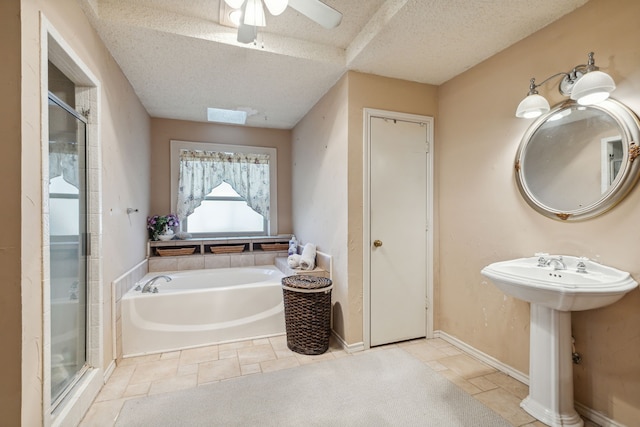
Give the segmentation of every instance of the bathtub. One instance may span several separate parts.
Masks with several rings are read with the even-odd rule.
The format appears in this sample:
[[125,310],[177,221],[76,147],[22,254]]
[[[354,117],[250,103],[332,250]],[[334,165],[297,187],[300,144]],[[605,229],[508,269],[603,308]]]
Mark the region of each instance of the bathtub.
[[156,281],[158,293],[142,293],[133,288],[122,297],[121,303],[122,341],[123,357],[170,351],[201,346],[284,334],[285,328],[281,280],[285,275],[274,266],[247,267],[149,273],[138,282],[141,286],[154,276],[166,275],[172,278],[170,282],[160,279]]

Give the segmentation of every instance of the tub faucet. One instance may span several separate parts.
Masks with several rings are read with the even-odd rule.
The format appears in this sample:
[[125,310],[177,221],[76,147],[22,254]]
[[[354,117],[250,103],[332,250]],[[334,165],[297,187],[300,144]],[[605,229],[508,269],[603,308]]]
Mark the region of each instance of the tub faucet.
[[566,265],[563,260],[561,255],[557,257],[554,257],[549,259],[546,263],[547,266],[553,266],[554,270],[566,270]]
[[153,291],[152,287],[157,280],[162,278],[166,280],[168,282],[172,280],[172,278],[168,276],[164,275],[159,275],[152,278],[144,284],[141,290],[142,293],[157,292],[157,290]]

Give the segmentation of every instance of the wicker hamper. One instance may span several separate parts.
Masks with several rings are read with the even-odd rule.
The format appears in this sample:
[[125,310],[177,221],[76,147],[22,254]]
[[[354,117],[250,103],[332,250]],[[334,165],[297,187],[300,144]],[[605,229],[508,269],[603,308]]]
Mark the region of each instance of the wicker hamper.
[[302,275],[297,275],[282,278],[287,343],[288,348],[295,352],[308,355],[315,355],[325,353],[329,347],[331,310],[331,297],[332,281],[326,278]]

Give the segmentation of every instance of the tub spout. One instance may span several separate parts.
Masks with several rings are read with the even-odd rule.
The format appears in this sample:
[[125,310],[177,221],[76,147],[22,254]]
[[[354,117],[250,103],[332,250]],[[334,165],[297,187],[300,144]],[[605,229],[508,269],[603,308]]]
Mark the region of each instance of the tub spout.
[[164,275],[160,275],[152,278],[144,284],[141,290],[142,293],[146,293],[153,292],[154,287],[153,289],[152,287],[157,280],[162,278],[163,279],[164,279],[168,282],[172,280],[172,278],[168,276]]

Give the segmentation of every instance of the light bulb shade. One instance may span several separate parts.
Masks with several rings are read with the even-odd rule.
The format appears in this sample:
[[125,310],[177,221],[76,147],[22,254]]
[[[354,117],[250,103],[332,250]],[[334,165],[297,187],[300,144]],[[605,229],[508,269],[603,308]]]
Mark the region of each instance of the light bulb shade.
[[582,105],[589,105],[598,103],[608,98],[611,92],[616,88],[615,83],[609,75],[601,71],[593,71],[587,73],[578,80],[574,85],[571,91],[571,99],[575,100]]
[[244,2],[244,0],[224,0],[226,4],[230,7],[234,9],[238,9],[241,7]]
[[548,101],[542,96],[537,94],[529,95],[521,101],[517,108],[516,117],[521,118],[534,118],[539,116],[549,111],[550,107]]
[[235,26],[239,26],[242,18],[242,10],[241,12],[240,8],[229,13],[229,19]]
[[265,3],[269,11],[273,16],[277,16],[284,12],[287,7],[288,3],[288,0],[264,0]]
[[247,0],[246,2],[244,16],[244,24],[256,27],[265,27],[266,23],[264,11],[262,4],[262,0]]

